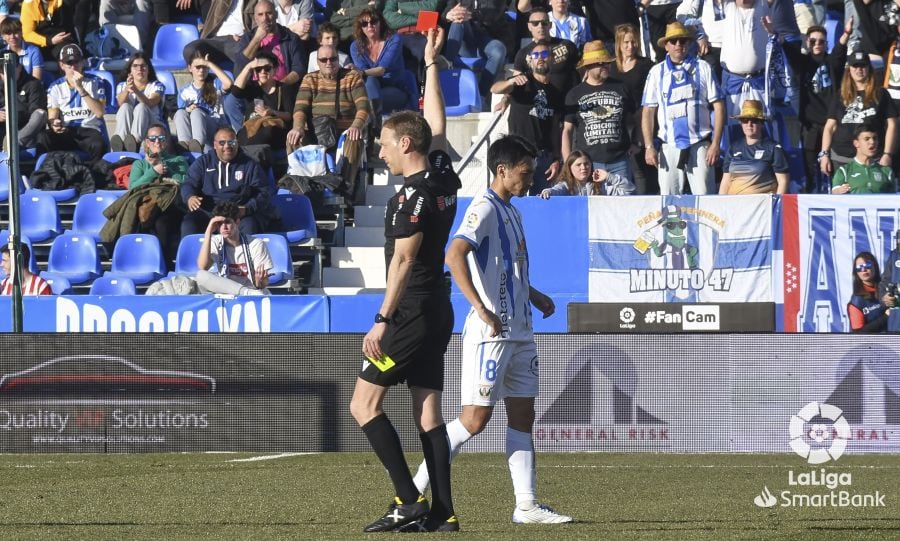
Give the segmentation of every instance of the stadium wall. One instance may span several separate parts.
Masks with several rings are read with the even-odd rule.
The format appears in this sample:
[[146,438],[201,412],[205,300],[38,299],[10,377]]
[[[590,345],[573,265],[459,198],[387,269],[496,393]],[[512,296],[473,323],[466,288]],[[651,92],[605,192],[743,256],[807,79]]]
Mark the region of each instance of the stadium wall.
[[[359,334],[226,334],[0,334],[0,452],[34,452],[367,451],[369,447],[347,410],[361,360]],[[847,453],[888,453],[900,451],[900,338],[844,335],[596,335],[537,335],[541,377],[535,429],[536,447],[542,451],[689,452],[791,452],[791,417],[812,401],[839,406],[851,428]],[[460,338],[455,334],[448,349],[443,410],[449,419],[459,413]],[[399,389],[389,394],[386,408],[408,450],[418,450],[419,441],[408,415],[408,393]],[[467,444],[466,451],[503,452],[505,414],[501,404],[486,432]]]

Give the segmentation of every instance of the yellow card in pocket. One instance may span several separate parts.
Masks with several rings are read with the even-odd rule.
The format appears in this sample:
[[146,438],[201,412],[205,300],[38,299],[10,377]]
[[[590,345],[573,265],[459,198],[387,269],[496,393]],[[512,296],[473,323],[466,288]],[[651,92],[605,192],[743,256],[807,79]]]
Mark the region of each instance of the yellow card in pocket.
[[381,371],[384,372],[395,366],[396,363],[387,355],[383,355],[379,358],[375,358],[367,356],[367,359]]

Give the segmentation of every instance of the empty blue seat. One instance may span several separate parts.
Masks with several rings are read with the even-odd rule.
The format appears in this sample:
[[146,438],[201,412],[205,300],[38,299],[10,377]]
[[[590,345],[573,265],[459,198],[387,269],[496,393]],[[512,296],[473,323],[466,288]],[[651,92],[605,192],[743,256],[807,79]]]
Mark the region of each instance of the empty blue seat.
[[164,85],[165,89],[164,95],[177,95],[178,89],[174,76],[170,71],[158,69],[155,65],[156,70],[157,80]]
[[480,112],[482,107],[481,97],[479,91],[477,78],[472,70],[464,69],[450,69],[440,71],[441,87],[445,101],[445,108],[447,116],[461,116],[471,112]]
[[282,229],[287,240],[291,244],[303,242],[318,236],[316,223],[313,208],[309,198],[304,195],[288,194],[290,195],[275,195],[275,205],[281,217]]
[[486,62],[486,61],[483,57],[478,56],[474,57],[458,57],[459,62],[463,64],[467,69],[474,71],[482,70]]
[[75,234],[69,232],[55,238],[51,246],[48,258],[48,270],[41,276],[45,278],[58,276],[65,278],[72,284],[81,284],[91,281],[102,274],[101,264],[96,244],[92,236]]
[[293,277],[293,264],[288,243],[284,236],[277,234],[258,234],[253,237],[262,240],[266,245],[270,255],[274,268],[270,271],[269,285],[274,286],[280,285],[292,279]]
[[115,164],[115,163],[124,158],[132,158],[136,160],[140,160],[144,158],[139,152],[119,151],[113,151],[105,154],[102,158],[106,162]]
[[122,277],[104,276],[96,279],[91,285],[89,295],[136,295],[136,284],[130,278]]
[[90,237],[95,243],[100,241],[100,231],[105,224],[107,220],[102,212],[117,199],[120,195],[113,195],[94,193],[81,196],[76,203],[75,207],[71,232],[77,234]]
[[126,277],[132,279],[136,285],[147,284],[165,275],[165,262],[159,241],[155,236],[147,234],[130,234],[120,237],[114,248],[111,263],[111,271],[107,272],[104,276],[117,277]]
[[55,237],[62,232],[62,228],[56,200],[50,195],[37,190],[30,190],[20,196],[20,219],[22,235],[29,238],[33,242],[42,242]]
[[113,74],[105,70],[85,70],[86,74],[92,75],[100,79],[103,83],[105,87],[106,97],[106,105],[105,109],[106,113],[110,113],[115,114],[118,109],[115,94],[116,82]]
[[204,234],[193,234],[185,236],[181,239],[176,256],[175,267],[175,273],[180,274],[195,275],[198,269],[197,264],[197,260],[204,238]]
[[157,32],[153,47],[152,62],[156,70],[169,70],[184,69],[188,66],[183,57],[183,52],[187,45],[200,37],[196,25],[175,23],[162,25]]
[[45,276],[42,274],[42,278],[50,285],[52,293],[55,295],[73,294],[72,285],[64,276]]

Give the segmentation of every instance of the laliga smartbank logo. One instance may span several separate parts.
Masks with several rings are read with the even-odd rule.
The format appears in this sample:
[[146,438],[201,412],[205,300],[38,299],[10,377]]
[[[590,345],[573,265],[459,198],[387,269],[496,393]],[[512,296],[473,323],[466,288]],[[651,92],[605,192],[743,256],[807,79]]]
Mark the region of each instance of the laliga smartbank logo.
[[[754,504],[760,508],[789,507],[828,507],[845,508],[885,506],[885,495],[876,490],[874,493],[859,493],[852,491],[853,481],[852,473],[821,469],[797,472],[792,469],[788,471],[788,489],[774,495],[765,484],[760,493],[754,497]],[[790,447],[809,464],[822,464],[840,459],[845,449],[850,435],[850,427],[840,408],[824,403],[810,402],[791,418],[789,430],[790,434]]]

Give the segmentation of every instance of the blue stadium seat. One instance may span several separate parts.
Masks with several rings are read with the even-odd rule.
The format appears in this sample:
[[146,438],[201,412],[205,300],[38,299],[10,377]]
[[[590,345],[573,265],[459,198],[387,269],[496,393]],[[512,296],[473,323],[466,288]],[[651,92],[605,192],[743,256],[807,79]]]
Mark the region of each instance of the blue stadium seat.
[[288,244],[284,236],[277,234],[258,234],[253,237],[259,239],[266,243],[273,264],[273,268],[270,273],[269,285],[273,286],[280,285],[293,278],[293,264]]
[[289,244],[299,243],[318,237],[316,223],[313,208],[309,198],[304,195],[289,194],[291,195],[275,195],[275,205],[280,214],[284,234]]
[[155,69],[170,70],[185,69],[187,65],[183,57],[183,52],[187,45],[200,37],[196,25],[175,23],[162,25],[159,29],[155,38],[151,60]]
[[116,83],[114,75],[108,71],[104,70],[85,70],[85,73],[97,77],[106,83],[106,95],[107,99],[105,112],[115,114],[118,109],[115,94]]
[[113,277],[126,277],[131,279],[138,285],[147,284],[165,275],[165,263],[160,244],[155,236],[147,234],[128,234],[119,238],[113,251],[111,270],[103,275]]
[[406,108],[410,110],[416,111],[420,108],[418,103],[420,91],[419,85],[415,75],[412,71],[405,69],[401,71],[401,75],[404,81],[409,97]]
[[50,277],[61,277],[66,279],[72,284],[82,284],[90,281],[102,274],[101,264],[95,241],[91,236],[66,233],[55,238],[51,246],[48,261],[48,270],[41,275],[46,279]]
[[140,153],[136,152],[122,151],[113,151],[105,154],[102,158],[106,162],[114,164],[123,158],[133,158],[137,160],[143,159],[143,157]]
[[198,272],[197,259],[203,242],[204,234],[192,234],[186,236],[181,239],[176,256],[175,267],[175,274],[185,274],[193,276]]
[[103,215],[103,211],[117,199],[120,195],[110,195],[96,193],[92,194],[87,194],[79,198],[75,206],[72,225],[71,232],[77,234],[90,237],[96,242],[100,241],[100,231],[107,221],[106,217]]
[[91,285],[89,295],[109,295],[124,296],[136,294],[136,287],[134,281],[128,278],[122,277],[116,277],[104,276],[96,279]]
[[[31,247],[31,241],[23,235],[20,240],[29,247],[30,258],[28,264],[29,271],[33,274],[39,274],[39,272],[34,251]],[[0,230],[0,246],[6,246],[8,243],[8,238],[9,234],[8,230]],[[5,274],[0,267],[0,279],[5,278]]]
[[30,190],[20,196],[21,228],[22,235],[27,237],[33,242],[42,242],[53,238],[62,233],[62,228],[56,200],[50,195],[37,190]]
[[52,293],[55,295],[64,295],[73,293],[72,286],[70,282],[63,276],[42,276],[42,278],[50,285]]
[[121,189],[111,189],[105,190],[95,190],[94,195],[106,197],[112,197],[114,200],[128,192],[127,190]]
[[445,107],[447,116],[461,116],[471,112],[480,112],[482,107],[481,97],[479,91],[477,78],[471,70],[465,69],[441,70],[440,74],[441,86],[445,100]]
[[468,69],[474,71],[480,71],[485,66],[486,61],[483,57],[478,56],[474,57],[459,57],[458,60],[461,63]]
[[155,71],[156,69],[157,80],[163,84],[165,88],[164,95],[177,95],[178,89],[174,76],[170,71],[158,69],[154,65]]

